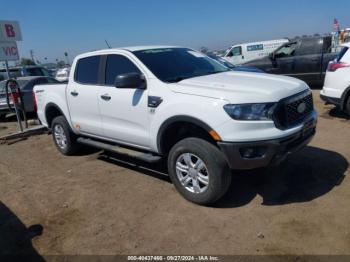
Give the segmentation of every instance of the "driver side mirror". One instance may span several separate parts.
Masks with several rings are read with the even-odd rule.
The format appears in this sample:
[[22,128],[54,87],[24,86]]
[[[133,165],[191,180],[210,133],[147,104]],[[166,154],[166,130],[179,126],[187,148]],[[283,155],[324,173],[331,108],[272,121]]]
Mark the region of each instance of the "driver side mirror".
[[232,57],[233,55],[232,51],[231,53],[230,51],[227,55],[227,57]]
[[140,89],[146,89],[146,83],[144,75],[143,75],[139,73],[125,73],[127,74],[123,74],[116,76],[115,81],[115,87],[117,88],[121,88]]

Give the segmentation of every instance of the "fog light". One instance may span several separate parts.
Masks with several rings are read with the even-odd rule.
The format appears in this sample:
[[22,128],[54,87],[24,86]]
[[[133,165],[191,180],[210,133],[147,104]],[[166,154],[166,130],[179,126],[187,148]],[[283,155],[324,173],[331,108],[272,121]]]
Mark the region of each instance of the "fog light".
[[243,158],[249,158],[247,159],[263,157],[265,154],[267,150],[267,148],[262,146],[258,147],[249,147],[241,148],[239,149],[240,153]]

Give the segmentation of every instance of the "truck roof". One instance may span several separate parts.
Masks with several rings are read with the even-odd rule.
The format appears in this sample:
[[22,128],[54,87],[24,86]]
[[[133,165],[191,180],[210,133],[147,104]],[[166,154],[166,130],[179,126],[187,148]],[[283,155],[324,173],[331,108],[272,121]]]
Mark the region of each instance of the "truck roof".
[[108,53],[113,53],[113,51],[119,51],[124,50],[132,52],[137,51],[154,49],[169,48],[180,48],[180,46],[175,46],[157,45],[147,45],[145,46],[134,46],[122,47],[106,49],[98,50],[81,54],[83,56],[95,54]]

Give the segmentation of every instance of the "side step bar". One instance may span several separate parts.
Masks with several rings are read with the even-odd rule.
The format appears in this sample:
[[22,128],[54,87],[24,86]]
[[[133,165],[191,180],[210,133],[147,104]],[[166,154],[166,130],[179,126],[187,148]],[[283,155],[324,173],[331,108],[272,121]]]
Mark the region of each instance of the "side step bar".
[[77,142],[83,144],[100,149],[101,149],[112,152],[129,156],[145,162],[153,163],[158,161],[162,158],[160,156],[154,155],[150,153],[146,153],[129,149],[114,145],[94,140],[93,139],[81,137],[77,139]]

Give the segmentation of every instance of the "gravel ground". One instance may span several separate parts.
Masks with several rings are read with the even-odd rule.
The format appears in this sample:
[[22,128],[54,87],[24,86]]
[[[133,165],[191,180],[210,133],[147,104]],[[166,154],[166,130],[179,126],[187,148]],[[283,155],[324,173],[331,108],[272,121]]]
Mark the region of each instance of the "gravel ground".
[[[201,207],[185,201],[175,190],[160,165],[152,166],[121,156],[107,156],[102,152],[86,150],[80,156],[66,157],[59,154],[49,135],[36,136],[10,145],[0,145],[0,253],[27,253],[39,255],[68,254],[237,254],[350,254],[350,181],[348,177],[350,156],[350,120],[332,107],[323,105],[319,99],[319,91],[314,91],[315,102],[319,113],[318,132],[311,144],[278,167],[247,172],[235,172],[232,185],[228,194],[214,207]],[[0,136],[17,128],[14,122],[0,123]]]

